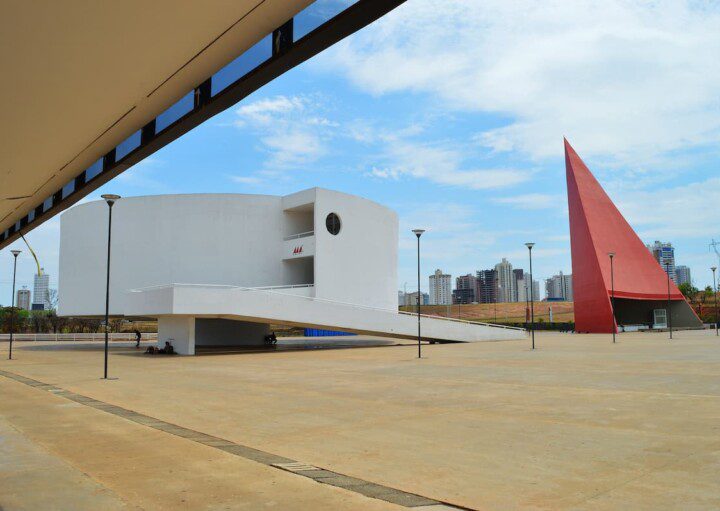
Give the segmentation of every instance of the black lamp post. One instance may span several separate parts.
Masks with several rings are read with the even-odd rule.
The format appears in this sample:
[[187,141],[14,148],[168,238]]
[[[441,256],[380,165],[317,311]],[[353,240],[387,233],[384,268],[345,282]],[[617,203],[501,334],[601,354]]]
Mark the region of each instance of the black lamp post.
[[671,306],[670,283],[670,272],[669,274],[670,266],[670,262],[666,263],[667,283],[667,300],[668,304],[667,309],[667,317],[669,332],[669,339],[671,340],[673,339],[672,332]]
[[716,312],[715,317],[716,336],[718,336],[718,328],[719,328],[718,324],[719,320],[718,311],[717,295],[718,293],[716,281],[716,274],[715,274],[717,267],[713,266],[711,268],[713,275],[713,284],[715,312]]
[[119,195],[109,194],[105,194],[101,196],[106,202],[109,208],[108,227],[107,259],[106,278],[105,331],[104,356],[104,379],[108,379],[108,373],[109,325],[109,296],[110,274],[111,248],[112,209],[114,204],[120,197]]
[[412,232],[416,235],[417,239],[417,309],[418,331],[418,358],[421,358],[421,317],[420,313],[421,307],[420,275],[420,237],[426,231],[423,229],[413,229]]
[[611,302],[612,320],[612,324],[611,326],[613,338],[613,343],[616,343],[615,309],[614,292],[614,269],[613,262],[615,254],[614,252],[610,252],[608,255],[610,259],[611,273]]
[[525,243],[529,251],[530,278],[530,294],[531,316],[531,329],[532,347],[533,351],[535,349],[534,328],[534,307],[533,284],[532,257],[532,249],[535,243],[528,242],[530,243]]
[[9,352],[8,360],[12,360],[12,349],[14,329],[14,318],[15,312],[14,308],[15,292],[16,274],[17,258],[21,251],[19,250],[12,250],[11,252],[14,258],[13,273],[12,295],[11,299],[10,322]]

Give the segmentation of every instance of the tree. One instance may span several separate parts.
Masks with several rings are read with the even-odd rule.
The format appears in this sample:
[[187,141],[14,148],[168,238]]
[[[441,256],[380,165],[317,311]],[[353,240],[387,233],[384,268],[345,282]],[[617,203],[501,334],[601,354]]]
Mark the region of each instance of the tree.
[[0,332],[9,333],[10,329],[11,319],[13,324],[13,331],[16,333],[26,331],[28,316],[28,311],[18,308],[4,307],[0,309]]
[[117,333],[121,331],[124,321],[122,318],[115,318],[117,319],[112,319],[109,321],[110,331],[116,332]]
[[47,314],[45,311],[36,310],[30,312],[29,327],[36,333],[46,333],[49,329],[50,325],[48,321]]
[[56,289],[49,289],[48,292],[48,300],[50,307],[51,310],[55,311],[57,310],[58,300],[58,290]]
[[698,292],[699,292],[697,288],[693,286],[689,283],[683,283],[678,286],[680,291],[685,297],[687,300],[691,301],[695,298]]
[[57,315],[53,309],[47,315],[47,319],[52,327],[53,333],[57,333],[62,330],[63,326],[67,323],[66,318]]

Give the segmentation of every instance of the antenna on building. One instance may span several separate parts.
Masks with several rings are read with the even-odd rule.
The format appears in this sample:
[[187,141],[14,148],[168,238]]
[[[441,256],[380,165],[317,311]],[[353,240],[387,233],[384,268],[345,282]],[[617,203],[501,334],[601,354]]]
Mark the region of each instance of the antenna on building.
[[20,235],[23,240],[28,248],[34,259],[36,263],[38,270],[38,275],[42,275],[42,269],[40,265],[39,261],[35,253],[27,241],[22,233],[20,231]]

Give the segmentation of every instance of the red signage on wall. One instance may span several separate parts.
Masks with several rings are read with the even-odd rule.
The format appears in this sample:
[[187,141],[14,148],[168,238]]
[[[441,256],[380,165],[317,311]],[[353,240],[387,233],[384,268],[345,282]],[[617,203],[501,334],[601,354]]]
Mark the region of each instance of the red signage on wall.
[[293,255],[297,255],[302,253],[303,251],[303,245],[302,245],[295,247],[293,251]]

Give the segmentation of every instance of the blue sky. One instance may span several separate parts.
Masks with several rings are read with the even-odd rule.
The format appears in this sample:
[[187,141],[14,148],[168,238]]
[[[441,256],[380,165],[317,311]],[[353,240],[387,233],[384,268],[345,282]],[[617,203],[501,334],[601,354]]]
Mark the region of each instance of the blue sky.
[[[720,5],[714,2],[543,2],[495,2],[410,0],[388,16],[284,76],[147,159],[92,195],[110,192],[128,196],[165,193],[214,192],[285,194],[316,185],[360,195],[394,208],[400,215],[399,289],[415,287],[414,238],[409,229],[423,226],[423,274],[440,268],[454,276],[490,267],[505,256],[517,267],[527,268],[526,241],[534,241],[535,277],[541,280],[560,270],[571,272],[562,138],[566,135],[645,243],[657,239],[674,243],[677,263],[690,266],[696,286],[710,283],[709,266],[718,262],[707,248],[711,238],[720,239],[720,98]],[[56,285],[59,223],[56,218],[27,235],[51,276],[51,285]],[[34,268],[26,252],[19,263],[19,284],[31,287]],[[0,297],[11,296],[7,271],[0,276]]]

